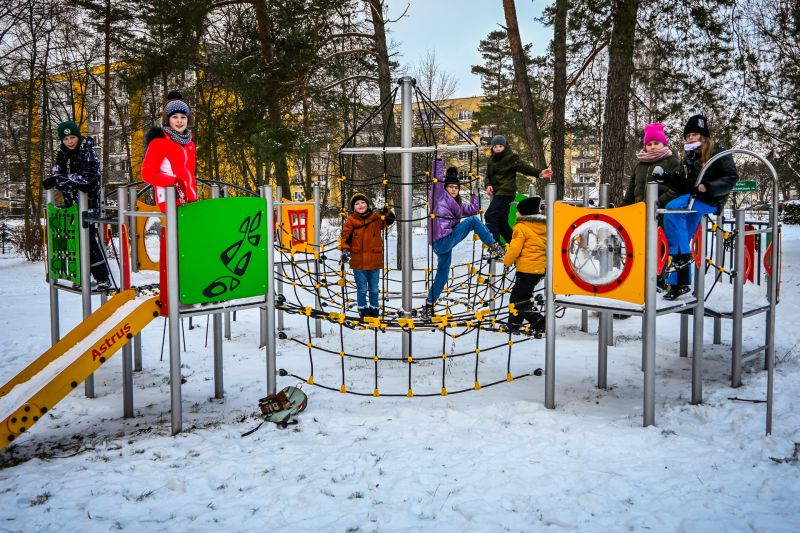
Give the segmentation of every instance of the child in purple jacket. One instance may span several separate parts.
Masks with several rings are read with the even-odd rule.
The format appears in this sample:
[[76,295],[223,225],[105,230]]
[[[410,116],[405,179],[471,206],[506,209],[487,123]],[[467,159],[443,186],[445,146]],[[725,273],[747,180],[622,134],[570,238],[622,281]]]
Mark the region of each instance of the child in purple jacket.
[[493,257],[500,258],[504,255],[504,248],[496,242],[488,228],[476,215],[480,209],[480,201],[476,190],[472,191],[470,204],[463,204],[459,194],[460,181],[456,167],[449,167],[443,183],[438,182],[433,185],[430,198],[431,217],[428,221],[428,239],[438,259],[436,272],[433,283],[421,312],[422,319],[427,319],[433,315],[435,304],[446,284],[451,263],[453,248],[474,231],[488,248]]

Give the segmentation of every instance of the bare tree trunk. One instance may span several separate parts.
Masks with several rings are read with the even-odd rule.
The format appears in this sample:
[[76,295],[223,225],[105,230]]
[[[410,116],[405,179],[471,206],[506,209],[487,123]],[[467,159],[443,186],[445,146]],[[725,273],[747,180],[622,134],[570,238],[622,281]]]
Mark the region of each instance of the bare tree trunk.
[[108,185],[109,169],[110,135],[111,84],[110,71],[111,64],[110,53],[111,31],[111,9],[110,0],[105,0],[104,31],[104,95],[103,108],[104,110],[103,131],[102,166],[101,187]]
[[629,109],[631,80],[633,68],[633,58],[637,11],[639,4],[638,0],[615,0],[612,18],[614,22],[609,49],[609,61],[608,84],[605,102],[601,158],[601,181],[609,183],[611,201],[617,203],[621,199],[625,183],[624,171],[625,159],[625,143]]
[[[382,0],[367,0],[371,11],[373,27],[373,38],[378,68],[378,84],[381,102],[385,100],[390,96],[392,89],[391,69],[389,59]],[[387,105],[382,112],[382,124],[386,135],[385,142],[386,146],[399,146],[399,138],[396,127],[392,105]],[[402,269],[401,245],[402,241],[401,232],[402,224],[396,224],[398,235],[396,250],[396,269]],[[384,155],[388,158],[387,163],[388,172],[393,175],[399,175],[398,156]],[[391,204],[398,207],[401,202],[401,187],[393,187],[391,191]],[[411,213],[398,213],[403,218],[411,218]]]
[[[263,61],[267,64],[274,62],[274,48],[268,18],[266,0],[253,0],[257,20],[259,40]],[[282,129],[282,113],[279,98],[275,91],[270,91],[267,95],[267,104],[268,124],[275,131]],[[276,185],[282,187],[284,191],[289,191],[288,167],[285,152],[274,160]]]
[[547,167],[541,136],[535,112],[521,40],[519,30],[514,0],[503,0],[503,4],[507,26],[506,30],[508,35],[515,74],[515,86],[520,102],[523,126],[530,152],[531,159],[535,166],[542,169]]
[[554,29],[554,42],[553,46],[554,54],[553,103],[553,117],[551,147],[551,164],[553,172],[553,178],[557,186],[557,198],[563,198],[565,189],[565,136],[566,132],[565,115],[567,84],[566,30],[568,6],[568,0],[556,0],[555,6]]

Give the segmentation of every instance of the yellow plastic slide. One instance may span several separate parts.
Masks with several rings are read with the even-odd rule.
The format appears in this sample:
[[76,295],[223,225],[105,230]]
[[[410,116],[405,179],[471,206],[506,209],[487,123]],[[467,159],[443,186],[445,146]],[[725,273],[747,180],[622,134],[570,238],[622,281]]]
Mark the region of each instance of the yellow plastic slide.
[[137,298],[134,290],[129,290],[118,293],[12,379],[0,387],[0,451],[29,428],[88,377],[156,317],[160,315],[159,297]]

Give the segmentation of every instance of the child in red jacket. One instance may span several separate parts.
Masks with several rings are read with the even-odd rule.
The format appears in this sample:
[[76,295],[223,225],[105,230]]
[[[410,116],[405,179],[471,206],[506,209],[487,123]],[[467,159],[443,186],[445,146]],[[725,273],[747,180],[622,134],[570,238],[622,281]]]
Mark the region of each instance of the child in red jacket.
[[168,94],[162,113],[162,127],[152,128],[146,138],[146,151],[142,165],[141,173],[144,181],[154,186],[156,202],[162,212],[166,212],[166,186],[176,186],[177,206],[197,200],[197,187],[195,178],[196,152],[193,133],[189,130],[193,118],[189,106],[183,101],[181,93],[173,91]]

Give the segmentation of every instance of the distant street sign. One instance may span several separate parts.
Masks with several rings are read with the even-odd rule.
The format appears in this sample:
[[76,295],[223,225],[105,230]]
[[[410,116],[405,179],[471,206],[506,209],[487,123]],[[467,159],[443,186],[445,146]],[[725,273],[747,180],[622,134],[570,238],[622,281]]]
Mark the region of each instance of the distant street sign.
[[753,180],[747,180],[743,181],[737,181],[733,188],[733,192],[753,192],[757,190],[757,182]]

